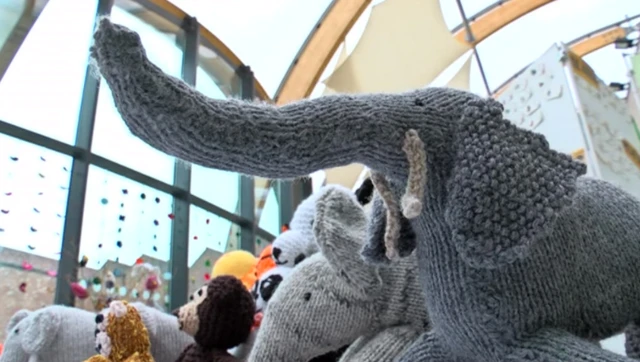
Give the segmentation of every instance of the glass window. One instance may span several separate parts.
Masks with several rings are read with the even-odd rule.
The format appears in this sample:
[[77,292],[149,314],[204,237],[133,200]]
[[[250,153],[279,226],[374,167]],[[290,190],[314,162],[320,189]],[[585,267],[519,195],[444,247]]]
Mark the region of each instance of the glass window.
[[129,300],[141,301],[160,308],[166,308],[169,298],[171,237],[173,216],[172,211],[173,200],[170,195],[94,166],[90,166],[88,178],[80,248],[81,266],[78,277],[83,288],[88,290],[89,298],[76,300],[76,305],[89,310],[99,310],[111,299],[119,298]]
[[260,222],[265,205],[271,189],[272,185],[277,185],[277,182],[264,178],[254,177],[254,196],[255,200],[254,205],[254,209],[256,222]]
[[[97,4],[97,0],[51,0],[37,17],[42,5],[37,5],[41,1],[12,1],[0,1],[0,40],[6,39],[0,52],[0,119],[70,144],[74,143],[75,139],[79,109],[87,67],[88,51],[92,36]],[[16,24],[16,14],[21,17],[17,26],[11,26]],[[5,17],[14,19],[4,24]]]
[[[167,183],[172,183],[174,175],[174,163],[175,159],[151,147],[136,137],[132,135],[120,116],[114,104],[111,92],[107,84],[103,81],[99,93],[92,151],[97,154]],[[182,29],[131,1],[117,0],[113,8],[111,18],[114,21],[138,32],[146,49],[149,59],[168,74],[179,77],[181,73],[183,52],[178,40],[182,34]]]
[[214,263],[221,255],[227,251],[237,249],[239,233],[239,227],[228,220],[191,204],[189,227],[190,234],[189,243],[189,254],[188,259],[190,284],[189,285],[189,294],[208,280]]
[[[0,134],[0,205],[0,294],[4,296],[0,308],[0,325],[5,326],[15,311],[24,308],[33,310],[54,302],[55,278],[59,261],[71,166],[71,157]],[[0,331],[0,341],[5,339],[5,331],[3,327]]]
[[[270,187],[266,201],[264,206],[261,212],[259,223],[259,227],[274,235],[280,234],[281,227],[279,202],[276,195],[274,188]],[[256,250],[259,248],[256,246]]]
[[[192,165],[191,193],[228,211],[234,213],[239,213],[240,181],[240,174],[207,168],[198,165]],[[206,47],[199,46],[196,89],[209,97],[217,99],[223,99],[238,93],[233,89],[238,80],[234,70],[214,52]]]

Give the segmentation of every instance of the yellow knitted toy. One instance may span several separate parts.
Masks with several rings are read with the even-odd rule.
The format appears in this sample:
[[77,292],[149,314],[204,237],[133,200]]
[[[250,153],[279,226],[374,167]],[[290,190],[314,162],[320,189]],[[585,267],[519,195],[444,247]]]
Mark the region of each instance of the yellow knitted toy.
[[245,280],[245,276],[252,274],[257,262],[257,258],[249,252],[242,250],[235,250],[223,254],[214,264],[211,274],[212,279],[218,276],[227,275],[233,276],[241,280],[249,290],[253,287],[253,280]]
[[143,323],[141,318],[136,309],[125,301],[113,301],[109,306],[108,314],[98,314],[96,317],[97,328],[96,341],[96,349],[99,354],[88,359],[84,362],[155,362],[150,351],[150,342],[147,330]]

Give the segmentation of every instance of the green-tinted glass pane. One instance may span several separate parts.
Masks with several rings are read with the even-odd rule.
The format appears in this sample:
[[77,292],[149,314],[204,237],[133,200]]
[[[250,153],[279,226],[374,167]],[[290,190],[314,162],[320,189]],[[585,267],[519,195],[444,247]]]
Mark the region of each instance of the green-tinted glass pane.
[[172,209],[173,200],[170,195],[91,165],[89,174],[84,213],[80,251],[81,258],[86,256],[86,266],[79,270],[78,280],[84,281],[91,297],[84,300],[76,300],[76,305],[89,310],[100,310],[109,299],[123,299],[131,301],[141,301],[161,309],[166,307],[171,279],[170,270],[171,233],[173,220]]
[[[61,249],[62,237],[72,159],[67,156],[0,134],[0,206],[0,293],[3,297],[0,307],[0,325],[6,325],[13,314],[20,309],[34,310],[53,302],[58,264]],[[0,330],[0,340],[5,340],[5,328]]]
[[0,2],[0,85],[0,120],[4,121],[70,144],[75,140],[79,109],[87,69],[88,51],[91,41],[97,4],[97,0],[82,0],[19,1],[14,0]]

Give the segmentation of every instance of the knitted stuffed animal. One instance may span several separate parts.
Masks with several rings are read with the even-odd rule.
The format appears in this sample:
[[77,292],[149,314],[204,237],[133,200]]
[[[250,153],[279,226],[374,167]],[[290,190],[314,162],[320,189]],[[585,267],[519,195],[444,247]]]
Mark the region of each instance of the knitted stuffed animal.
[[[13,316],[7,326],[8,335],[5,348],[5,358],[9,361],[26,362],[30,357],[30,351],[36,351],[31,361],[37,358],[41,360],[46,356],[46,360],[52,362],[65,361],[82,361],[95,354],[95,340],[94,335],[96,314],[79,308],[56,306],[47,307],[34,311],[21,310]],[[191,337],[177,329],[177,319],[171,315],[150,307],[140,302],[131,303],[139,312],[149,333],[152,346],[152,353],[155,358],[156,362],[174,362],[184,348],[194,341]],[[36,341],[42,338],[42,342],[38,342],[37,347],[31,347],[31,342],[22,339],[27,330],[31,333],[41,333],[37,331],[50,331],[46,336],[34,337],[30,340]],[[107,308],[103,313],[109,313]],[[6,361],[0,357],[0,362]],[[71,344],[75,348],[68,348]]]
[[[301,262],[306,258],[319,250],[313,234],[313,222],[315,214],[316,201],[326,187],[324,187],[303,201],[296,209],[293,215],[290,228],[275,239],[272,244],[279,258],[273,256],[273,260],[278,260],[276,268],[265,272],[255,284],[252,293],[256,302],[256,312],[261,313],[265,311],[269,300],[283,279],[289,275],[293,267]],[[348,346],[313,358],[310,362],[338,361]],[[359,202],[364,204],[369,202],[373,193],[373,187],[369,187],[366,180],[356,192]],[[245,360],[251,349],[252,345],[246,347],[243,354],[233,353],[237,356],[242,356]],[[254,343],[257,330],[252,332],[250,342]]]
[[[431,351],[425,357],[434,362],[466,359],[486,361],[610,362],[631,360],[600,348],[589,340],[609,338],[640,317],[640,201],[609,183],[585,177],[586,166],[551,149],[543,136],[517,127],[503,117],[503,106],[496,101],[453,89],[429,88],[394,94],[334,95],[277,106],[234,99],[222,100],[208,98],[174,77],[167,76],[147,59],[138,35],[103,18],[94,36],[93,56],[114,95],[116,105],[131,132],[152,146],[177,158],[209,167],[269,178],[295,178],[322,169],[358,162],[372,169],[372,179],[384,201],[375,203],[370,239],[363,253],[371,261],[389,264],[389,259],[410,255],[415,247],[427,306],[434,329]],[[399,236],[401,214],[410,219],[420,245],[406,244]]]
[[280,234],[272,243],[272,255],[276,265],[293,267],[301,262],[306,258],[315,253],[319,250],[313,239],[312,229],[314,221],[315,206],[319,191],[309,196],[298,205],[289,224],[289,229]]
[[276,266],[275,261],[272,255],[272,244],[268,244],[262,251],[258,257],[253,272],[256,281],[260,279],[264,273]]
[[247,341],[254,319],[255,304],[250,293],[244,286],[240,280],[232,276],[220,276],[213,279],[207,284],[192,294],[191,301],[174,312],[179,321],[180,329],[194,336],[195,342],[185,349],[176,362],[232,362],[240,360],[228,353],[229,349]]
[[276,267],[265,272],[257,282],[252,290],[252,294],[256,303],[256,314],[264,311],[270,299],[280,284],[291,272],[293,268],[286,266],[276,266]]
[[353,342],[361,336],[365,336],[344,353],[343,361],[390,361],[407,347],[427,326],[427,318],[417,278],[415,261],[407,259],[392,267],[378,269],[366,264],[357,253],[365,241],[366,227],[366,217],[354,194],[344,187],[333,185],[324,189],[317,199],[314,233],[321,252],[313,255],[295,267],[289,276],[284,279],[270,300],[253,349],[248,361],[305,361]]
[[[251,291],[252,295],[256,301],[257,304],[260,298],[266,303],[266,299],[259,297],[259,290],[255,288],[260,285],[262,276],[272,269],[276,267],[275,262],[272,257],[272,245],[270,244],[262,250],[252,271],[251,276],[255,281]],[[262,314],[263,304],[259,307],[257,307],[256,312],[254,326],[247,341],[229,350],[230,354],[241,360],[246,360],[250,352],[259,329],[259,325]],[[242,283],[246,285],[245,281],[249,280],[249,278],[244,278]],[[271,277],[273,283],[276,279],[275,277]],[[277,285],[270,283],[275,288]]]
[[193,342],[193,338],[185,332],[179,330],[179,326],[177,318],[170,314],[148,306],[140,302],[129,303],[136,308],[142,319],[147,330],[151,344],[151,352],[156,362],[175,362],[182,350]]
[[254,274],[255,268],[258,260],[252,253],[242,250],[233,250],[226,253],[219,257],[212,268],[211,277],[212,278],[223,275],[231,275],[241,280],[247,289],[251,289],[257,278]]
[[14,314],[7,325],[7,336],[4,346],[4,350],[0,358],[0,362],[59,362],[82,361],[95,353],[95,345],[93,335],[95,327],[95,314],[81,309],[54,305],[34,311],[21,310]]
[[[291,220],[289,229],[278,236],[272,243],[273,247],[272,254],[277,265],[281,265],[293,267],[305,259],[319,250],[313,235],[313,226],[316,203],[318,198],[328,186],[324,186],[301,202],[297,207]],[[367,178],[355,193],[360,204],[365,205],[370,202],[374,191],[370,178]]]
[[109,305],[107,313],[100,313],[96,316],[95,320],[97,327],[95,331],[96,345],[96,350],[99,354],[87,359],[86,362],[154,362],[150,348],[151,347],[148,332],[137,309],[125,301],[112,301]]

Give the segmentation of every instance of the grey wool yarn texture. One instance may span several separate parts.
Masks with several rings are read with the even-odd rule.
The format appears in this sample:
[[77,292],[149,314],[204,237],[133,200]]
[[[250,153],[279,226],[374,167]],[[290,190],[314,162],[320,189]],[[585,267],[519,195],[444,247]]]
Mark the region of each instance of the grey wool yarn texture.
[[[96,32],[92,54],[101,73],[113,92],[115,104],[132,133],[152,146],[175,157],[204,166],[269,178],[289,178],[307,175],[317,170],[360,162],[385,177],[397,198],[406,193],[411,163],[404,149],[407,133],[414,130],[424,145],[426,178],[421,214],[407,216],[417,236],[416,252],[425,302],[434,331],[428,341],[433,344],[424,355],[429,361],[474,360],[486,361],[609,362],[632,360],[602,349],[590,341],[612,336],[640,317],[640,201],[605,181],[584,177],[586,167],[551,149],[543,136],[516,127],[502,116],[503,108],[498,102],[454,89],[428,88],[397,94],[336,95],[298,101],[279,107],[268,104],[207,98],[176,78],[168,76],[147,59],[138,35],[103,18]],[[385,244],[385,233],[370,233],[367,258],[370,262],[391,263],[387,255],[401,257],[414,247],[399,240]],[[386,210],[372,216],[370,230],[387,221]],[[385,202],[372,205],[376,208],[385,208]]]
[[[84,361],[96,353],[95,346],[96,313],[77,308],[54,305],[33,311],[21,310],[15,313],[6,327],[8,331],[3,353],[0,357],[0,362],[20,362],[24,361],[45,362],[61,362]],[[177,319],[169,314],[140,303],[132,303],[139,313],[148,332],[151,343],[151,352],[157,362],[175,362],[183,348],[193,342],[192,338],[183,332],[179,331]]]
[[417,278],[415,258],[404,259],[391,267],[381,268],[367,264],[358,254],[366,239],[367,219],[365,212],[352,191],[338,185],[328,185],[314,196],[313,237],[320,251],[298,264],[282,282],[270,300],[252,351],[249,358],[250,362],[270,361],[305,362],[348,344],[352,344],[344,353],[339,361],[365,362],[391,361],[400,355],[429,325],[420,288]]

